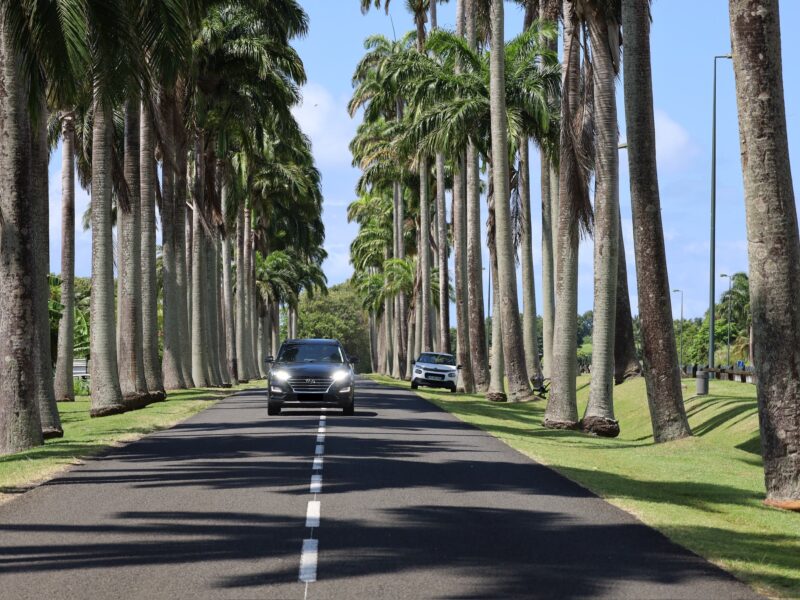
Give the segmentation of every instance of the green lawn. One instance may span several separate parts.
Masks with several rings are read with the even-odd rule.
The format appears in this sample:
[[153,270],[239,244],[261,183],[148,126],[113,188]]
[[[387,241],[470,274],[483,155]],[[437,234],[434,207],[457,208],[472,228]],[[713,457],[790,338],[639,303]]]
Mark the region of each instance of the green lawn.
[[[697,437],[667,444],[653,445],[643,378],[615,387],[615,407],[622,431],[620,437],[611,441],[578,433],[547,430],[541,426],[545,402],[521,404],[491,404],[477,395],[452,394],[428,389],[420,390],[420,395],[467,422],[486,430],[521,452],[549,466],[653,526],[678,543],[711,560],[770,596],[800,597],[800,515],[766,507],[762,503],[765,493],[759,446],[755,386],[714,380],[709,397],[693,397],[695,380],[684,380],[684,395],[691,425]],[[588,399],[589,377],[578,378],[580,411]],[[407,387],[408,383],[371,375],[376,381]]]
[[264,382],[255,382],[230,389],[196,389],[171,392],[166,401],[149,405],[143,409],[117,415],[93,419],[89,418],[89,397],[79,397],[75,403],[58,403],[64,431],[64,438],[49,440],[44,445],[21,453],[0,457],[0,502],[7,501],[31,486],[50,478],[70,465],[78,463],[82,459],[98,453],[115,444],[132,441],[152,432],[171,427],[206,408],[234,391],[261,386]]

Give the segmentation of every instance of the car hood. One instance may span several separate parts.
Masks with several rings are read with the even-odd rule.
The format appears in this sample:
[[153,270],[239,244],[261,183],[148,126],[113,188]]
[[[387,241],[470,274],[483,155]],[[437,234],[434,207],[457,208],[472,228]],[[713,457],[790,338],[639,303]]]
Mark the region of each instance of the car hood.
[[435,372],[439,372],[446,373],[453,372],[457,370],[456,366],[445,365],[428,363],[415,363],[416,367],[423,368],[428,371]]
[[273,370],[286,370],[290,375],[290,377],[331,377],[334,372],[343,369],[349,371],[349,366],[341,363],[336,364],[330,363],[274,363]]

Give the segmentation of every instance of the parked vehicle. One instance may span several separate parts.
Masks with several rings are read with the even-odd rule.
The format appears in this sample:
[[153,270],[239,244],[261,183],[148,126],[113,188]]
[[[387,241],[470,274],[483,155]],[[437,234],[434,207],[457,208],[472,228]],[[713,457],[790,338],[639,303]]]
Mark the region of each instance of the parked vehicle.
[[452,354],[438,353],[422,353],[415,362],[412,374],[411,384],[412,390],[422,386],[448,389],[452,392],[456,392],[457,373],[461,366],[456,364],[455,358]]

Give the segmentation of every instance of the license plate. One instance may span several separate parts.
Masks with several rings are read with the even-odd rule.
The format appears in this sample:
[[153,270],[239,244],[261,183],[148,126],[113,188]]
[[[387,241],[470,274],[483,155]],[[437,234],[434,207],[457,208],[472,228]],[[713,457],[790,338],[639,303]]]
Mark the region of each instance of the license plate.
[[432,380],[443,380],[445,376],[441,375],[433,374],[428,374],[428,378]]

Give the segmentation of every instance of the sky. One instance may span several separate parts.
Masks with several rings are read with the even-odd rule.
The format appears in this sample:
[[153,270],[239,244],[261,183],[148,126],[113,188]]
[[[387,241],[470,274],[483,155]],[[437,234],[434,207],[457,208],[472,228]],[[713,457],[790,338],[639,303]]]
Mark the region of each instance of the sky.
[[[652,52],[659,177],[670,286],[684,291],[684,312],[687,318],[701,316],[708,307],[710,203],[710,164],[713,56],[729,53],[730,41],[727,0],[653,0]],[[323,177],[327,259],[323,267],[331,285],[346,281],[352,274],[348,249],[358,227],[347,222],[346,208],[354,199],[358,171],[352,167],[348,146],[358,123],[347,114],[346,106],[352,92],[351,79],[355,66],[364,53],[363,40],[375,33],[398,38],[413,27],[402,0],[392,1],[389,17],[381,10],[361,15],[358,0],[300,0],[310,19],[309,35],[294,42],[307,70],[308,82],[303,91],[303,103],[292,111],[305,131],[312,139],[314,155]],[[734,81],[731,61],[721,60],[718,65],[717,144],[717,298],[728,283],[718,275],[747,270],[747,245]],[[791,69],[794,57],[800,56],[800,39],[791,35],[792,25],[800,20],[800,1],[781,0],[785,99],[796,200],[800,168],[800,69]],[[634,261],[627,159],[624,149],[620,157],[620,198],[632,309],[638,313]],[[54,152],[50,165],[50,187],[51,271],[60,272],[60,227],[61,151]],[[541,225],[538,152],[532,152],[534,247],[537,298],[541,298]],[[579,312],[593,308],[592,242],[586,239],[581,243],[579,274]],[[87,277],[91,270],[91,235],[80,227],[76,237],[76,274]],[[506,2],[506,33],[509,38],[521,33],[523,13],[514,4]],[[455,0],[439,8],[439,27],[453,29],[455,19]],[[621,80],[617,88],[621,139],[626,138]],[[76,207],[78,221],[89,203],[86,191],[77,190]],[[680,316],[680,295],[673,296],[673,314]]]

